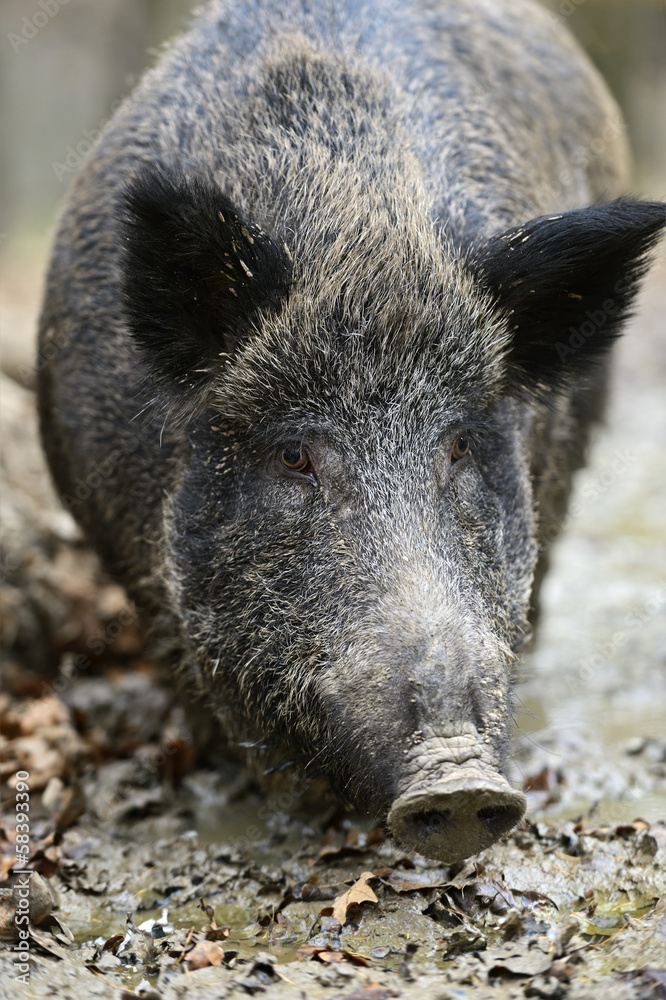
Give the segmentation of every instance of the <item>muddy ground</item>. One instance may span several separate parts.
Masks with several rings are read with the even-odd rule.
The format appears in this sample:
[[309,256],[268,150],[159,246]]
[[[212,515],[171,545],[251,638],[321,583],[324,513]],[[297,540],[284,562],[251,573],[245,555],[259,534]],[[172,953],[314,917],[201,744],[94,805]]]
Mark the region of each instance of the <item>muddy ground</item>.
[[[560,997],[584,1000],[666,997],[666,549],[664,526],[666,463],[666,348],[663,337],[666,267],[663,262],[650,278],[634,326],[619,349],[610,417],[579,480],[563,539],[555,546],[539,638],[518,679],[513,780],[529,795],[529,818],[508,837],[479,857],[447,869],[402,851],[368,818],[349,813],[290,775],[266,790],[234,760],[216,761],[198,752],[180,693],[172,691],[148,650],[136,614],[121,589],[106,578],[69,517],[51,494],[36,438],[29,346],[37,300],[35,272],[22,266],[6,283],[4,322],[14,332],[4,356],[1,397],[4,441],[0,616],[4,646],[1,722],[0,997],[86,998],[323,998],[346,1000]],[[16,806],[29,805],[27,830],[17,829]],[[17,856],[26,858],[31,881],[13,872]],[[28,943],[25,975],[16,944]]]

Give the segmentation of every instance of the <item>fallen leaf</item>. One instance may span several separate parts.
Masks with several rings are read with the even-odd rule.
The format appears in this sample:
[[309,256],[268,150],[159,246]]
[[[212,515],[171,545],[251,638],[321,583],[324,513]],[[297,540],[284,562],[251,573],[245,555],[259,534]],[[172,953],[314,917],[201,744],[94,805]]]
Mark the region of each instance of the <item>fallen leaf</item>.
[[125,935],[122,933],[117,933],[106,940],[102,947],[102,952],[109,951],[115,955],[118,948],[124,939]]
[[401,893],[448,886],[451,882],[449,871],[432,869],[419,872],[397,871],[390,869],[381,869],[377,874],[381,881],[395,891]]
[[64,945],[68,946],[74,943],[74,936],[69,928],[59,917],[54,914],[50,914],[46,920],[45,924],[51,932],[56,941]]
[[326,963],[337,963],[346,959],[351,962],[365,966],[370,966],[372,961],[349,947],[341,948],[335,948],[330,943],[315,945],[304,942],[299,948],[296,954],[296,959],[299,960],[314,958]]
[[298,947],[296,954],[296,960],[302,961],[314,957],[318,957],[320,952],[325,951],[334,951],[330,944],[322,945],[312,945],[308,943],[303,943]]
[[373,948],[370,953],[370,957],[376,960],[380,960],[386,958],[390,953],[390,947],[386,946],[379,946]]
[[5,937],[14,937],[14,926],[15,910],[13,901],[10,890],[3,890],[9,894],[0,896],[0,936]]
[[496,879],[485,881],[473,881],[467,882],[460,887],[452,885],[446,886],[444,895],[459,912],[470,914],[475,908],[486,909],[497,915],[504,915],[511,909],[517,909],[518,905],[511,890]]
[[546,766],[539,773],[527,777],[523,785],[523,791],[552,791],[557,785],[560,779],[557,772],[550,767]]
[[344,961],[344,956],[342,952],[338,951],[334,951],[322,950],[317,953],[317,956],[321,961],[329,963],[336,963]]
[[49,934],[38,931],[32,926],[30,929],[30,939],[33,941],[43,950],[59,959],[63,959],[67,957],[67,951]]
[[328,886],[320,887],[310,882],[303,884],[301,888],[301,899],[304,901],[311,901],[335,899],[335,890]]
[[375,877],[372,872],[364,872],[354,884],[345,892],[340,895],[335,901],[332,910],[332,916],[340,922],[341,926],[347,922],[347,912],[350,907],[367,902],[375,903],[378,902],[377,896],[369,885],[367,885],[368,880]]
[[211,941],[219,941],[226,940],[229,936],[230,932],[230,928],[221,928],[214,926],[212,926],[206,930],[205,935],[206,940]]
[[487,882],[480,883],[475,888],[475,900],[481,907],[490,909],[491,912],[500,915],[504,915],[512,908],[517,908],[517,904],[512,891],[494,879]]
[[200,901],[199,908],[208,916],[209,924],[203,930],[206,940],[211,942],[223,940],[229,937],[230,932],[230,928],[219,928],[214,919],[215,915],[213,907],[205,903],[204,899],[200,896]]
[[[530,910],[537,906],[548,905],[554,907],[555,910],[559,910],[557,904],[547,896],[533,890],[526,890],[520,894],[521,908]],[[513,890],[514,894],[518,894],[518,890]]]
[[495,958],[488,973],[489,978],[504,973],[517,976],[531,977],[542,974],[551,968],[553,961],[552,957],[545,954],[538,949],[533,948],[529,950],[525,949],[522,954],[511,955],[506,958]]
[[192,950],[188,952],[185,960],[190,970],[192,971],[204,968],[210,966],[220,966],[224,960],[224,948],[217,942],[205,940],[198,942]]
[[5,713],[3,720],[3,728],[7,736],[30,736],[42,732],[46,727],[63,724],[69,722],[69,711],[65,704],[57,697],[52,695],[48,695],[38,699],[32,699],[21,702]]
[[441,944],[443,951],[443,959],[447,961],[460,955],[467,952],[474,952],[483,951],[486,947],[486,941],[484,937],[473,929],[465,929],[453,931]]
[[[461,887],[474,880],[480,876],[483,871],[483,867],[480,863],[473,861],[469,861],[464,863],[458,863],[459,869],[451,880],[451,884],[457,887]],[[452,870],[456,870],[458,866],[454,866]]]
[[340,845],[325,845],[319,852],[316,860],[329,860],[333,858],[339,858],[347,856],[356,856],[367,852],[372,849],[370,845],[360,847],[353,844],[344,843]]

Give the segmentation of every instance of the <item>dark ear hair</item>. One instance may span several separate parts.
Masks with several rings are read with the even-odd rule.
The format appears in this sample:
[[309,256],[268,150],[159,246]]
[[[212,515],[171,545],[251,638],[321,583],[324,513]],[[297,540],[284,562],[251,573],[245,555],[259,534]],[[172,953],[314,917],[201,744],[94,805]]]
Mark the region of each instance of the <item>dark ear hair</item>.
[[513,338],[507,359],[508,390],[533,393],[564,386],[572,379],[580,378],[603,356],[621,330],[648,262],[648,255],[666,222],[666,204],[625,200],[536,219],[494,237],[472,251],[469,262],[472,269],[508,316]]
[[162,167],[146,166],[135,176],[121,197],[120,216],[122,244],[121,273],[124,312],[130,331],[160,388],[173,394],[175,388],[192,400],[201,396],[222,353],[230,353],[251,327],[260,310],[276,309],[287,294],[291,270],[289,254],[258,227],[245,222],[215,184],[206,178],[188,176]]

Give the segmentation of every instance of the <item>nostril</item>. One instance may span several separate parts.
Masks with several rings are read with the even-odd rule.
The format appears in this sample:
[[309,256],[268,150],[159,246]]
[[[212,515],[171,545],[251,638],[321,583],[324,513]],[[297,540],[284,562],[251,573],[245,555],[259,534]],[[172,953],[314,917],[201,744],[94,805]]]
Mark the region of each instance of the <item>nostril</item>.
[[495,839],[510,831],[522,817],[523,810],[505,805],[492,806],[485,807],[477,811],[477,818],[486,829],[491,836]]
[[451,812],[447,810],[443,811],[439,810],[434,810],[430,811],[425,811],[414,814],[412,818],[412,823],[414,834],[420,838],[426,838],[442,831],[451,821]]
[[460,768],[445,778],[425,787],[418,787],[405,793],[395,800],[387,817],[389,826],[396,839],[405,846],[449,864],[484,850],[509,831],[522,817],[526,803],[524,795],[513,790],[502,776],[494,772],[489,777],[480,767],[470,764],[467,769]]

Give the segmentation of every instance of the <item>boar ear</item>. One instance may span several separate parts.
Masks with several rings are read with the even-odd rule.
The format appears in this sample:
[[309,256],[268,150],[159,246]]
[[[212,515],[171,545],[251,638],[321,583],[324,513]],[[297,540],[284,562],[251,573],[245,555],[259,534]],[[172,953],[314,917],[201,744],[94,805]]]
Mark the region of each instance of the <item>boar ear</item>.
[[568,212],[561,215],[539,218],[496,236],[472,252],[471,267],[508,316],[513,336],[507,359],[508,387],[510,391],[537,393],[560,387],[586,374],[604,355],[621,330],[648,262],[648,256],[666,221],[666,204],[626,200]]
[[176,385],[184,396],[201,397],[219,364],[220,355],[231,353],[242,338],[251,330],[260,310],[276,309],[288,292],[291,268],[287,248],[278,246],[264,231],[244,221],[218,187],[208,179],[187,176],[151,166],[143,168],[123,193],[120,209],[122,247],[121,276],[125,316],[132,335],[160,388],[172,394]]

